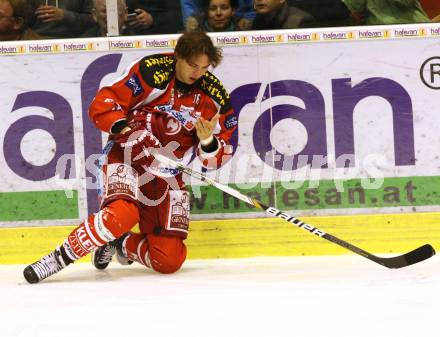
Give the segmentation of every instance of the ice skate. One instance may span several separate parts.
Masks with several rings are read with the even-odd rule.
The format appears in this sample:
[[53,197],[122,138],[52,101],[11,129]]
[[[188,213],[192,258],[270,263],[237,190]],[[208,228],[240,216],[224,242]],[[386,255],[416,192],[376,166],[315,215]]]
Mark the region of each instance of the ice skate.
[[98,269],[102,270],[106,269],[112,260],[114,255],[116,254],[116,260],[122,265],[128,265],[133,263],[133,261],[129,260],[124,254],[122,250],[122,244],[124,240],[128,234],[125,234],[119,238],[108,243],[92,252],[91,257],[92,264]]
[[91,259],[92,263],[97,269],[102,270],[106,269],[112,260],[115,253],[116,253],[116,249],[111,242],[108,243],[98,248],[91,253]]
[[62,257],[61,252],[58,246],[54,251],[39,260],[28,266],[24,269],[23,274],[27,282],[32,283],[37,283],[46,278],[57,273],[64,268],[71,262],[66,263]]

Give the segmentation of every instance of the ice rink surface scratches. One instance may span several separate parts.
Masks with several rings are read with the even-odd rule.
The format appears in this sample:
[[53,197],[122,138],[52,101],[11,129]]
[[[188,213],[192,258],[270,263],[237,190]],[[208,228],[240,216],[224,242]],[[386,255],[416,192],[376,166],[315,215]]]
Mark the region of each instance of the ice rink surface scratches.
[[409,337],[438,334],[437,322],[440,311],[440,260],[437,256],[413,266],[397,270],[388,269],[356,255],[337,256],[191,260],[187,261],[179,272],[171,275],[159,275],[138,265],[120,266],[113,262],[106,271],[96,271],[88,262],[74,265],[39,284],[29,286],[21,276],[23,265],[0,265],[0,324],[2,337],[55,337],[140,336],[169,337],[173,336],[204,337],[246,336],[351,337]]

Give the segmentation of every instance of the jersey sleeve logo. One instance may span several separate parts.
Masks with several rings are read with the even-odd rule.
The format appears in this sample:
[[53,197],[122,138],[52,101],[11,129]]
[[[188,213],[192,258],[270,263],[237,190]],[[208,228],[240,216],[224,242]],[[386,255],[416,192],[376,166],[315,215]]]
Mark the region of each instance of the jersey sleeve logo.
[[224,124],[225,128],[229,130],[235,127],[238,123],[237,117],[234,115],[230,115],[226,117]]
[[144,92],[144,90],[141,85],[139,77],[135,74],[133,74],[125,84],[128,88],[130,88],[132,92],[135,97],[139,95]]

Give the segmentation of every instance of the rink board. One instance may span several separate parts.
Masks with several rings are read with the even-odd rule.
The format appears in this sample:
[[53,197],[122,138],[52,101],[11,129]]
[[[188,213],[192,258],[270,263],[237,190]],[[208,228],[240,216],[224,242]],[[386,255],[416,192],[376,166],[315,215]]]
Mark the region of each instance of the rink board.
[[[337,245],[315,236],[306,231],[286,222],[276,218],[265,218],[263,219],[233,219],[227,220],[191,221],[190,235],[186,241],[189,259],[236,258],[263,256],[309,256],[351,254],[350,252]],[[400,253],[406,252],[426,243],[430,243],[436,249],[440,249],[440,213],[424,213],[414,214],[401,214],[341,216],[319,217],[305,217],[300,219],[370,252],[387,254]],[[61,243],[74,227],[70,226],[53,226],[51,227],[30,227],[6,228],[0,229],[0,264],[13,264],[30,263],[39,258]]]
[[[298,214],[312,216],[440,211],[440,157],[438,153],[440,135],[434,125],[440,124],[437,104],[440,85],[440,24],[420,24],[412,25],[221,33],[211,34],[214,44],[223,47],[224,62],[212,72],[219,77],[229,93],[237,118],[230,121],[229,126],[237,125],[238,129],[231,139],[235,149],[232,157],[220,170],[205,172],[208,176],[283,210],[294,210]],[[172,51],[179,35],[143,36],[0,43],[0,62],[2,71],[0,109],[3,122],[0,127],[0,227],[28,227],[75,224],[98,210],[97,193],[98,169],[95,164],[107,139],[89,120],[87,110],[98,89],[115,81],[133,61],[143,56]],[[193,192],[191,213],[194,219],[203,220],[214,218],[252,218],[255,211],[212,188],[208,188],[195,179],[186,178],[185,182]],[[199,160],[187,165],[201,171]]]

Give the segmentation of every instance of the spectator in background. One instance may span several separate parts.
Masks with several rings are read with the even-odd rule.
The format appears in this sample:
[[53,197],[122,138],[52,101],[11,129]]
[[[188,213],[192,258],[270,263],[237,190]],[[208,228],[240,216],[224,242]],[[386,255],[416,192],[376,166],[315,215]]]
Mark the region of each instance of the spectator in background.
[[153,1],[128,0],[128,11],[129,15],[128,18],[127,25],[129,29],[133,35],[138,35],[149,34],[153,33],[153,24],[155,20],[153,19],[153,15],[156,17],[158,13],[162,10],[161,5],[157,0],[155,4]]
[[[237,30],[247,30],[251,29],[253,20],[255,19],[256,14],[253,8],[253,0],[237,0],[238,7],[234,13],[234,17],[236,18]],[[181,0],[182,20],[184,25],[187,30],[187,25],[192,23],[187,23],[188,19],[193,20],[192,18],[196,17],[202,10],[202,5],[201,0]]]
[[300,0],[288,0],[289,5],[296,7],[312,15],[316,21],[306,27],[334,27],[351,26],[357,24],[346,6],[342,0],[306,0],[308,1]]
[[31,9],[28,5],[25,0],[0,0],[0,41],[32,40],[41,39],[39,35],[32,31],[28,26],[29,17],[31,13]]
[[204,31],[208,32],[229,31],[233,31],[237,30],[237,23],[234,16],[234,12],[237,7],[237,0],[201,0],[201,11],[196,16],[192,16],[187,19],[186,30],[189,31]]
[[374,25],[397,24],[431,22],[430,21],[420,4],[419,0],[343,0],[346,5],[352,13],[353,17],[357,20],[359,24]]
[[179,0],[127,0],[129,19],[127,23],[127,28],[131,31],[133,35],[168,34],[172,34],[180,32],[183,30],[180,2]]
[[[106,0],[93,0],[93,5],[92,14],[96,24],[92,29],[86,32],[85,36],[91,37],[92,36],[100,37],[107,36],[107,15]],[[118,21],[119,35],[124,35],[125,31],[125,23],[127,20],[127,6],[125,0],[117,0],[118,12]]]
[[248,30],[252,29],[252,24],[256,16],[256,13],[253,8],[253,0],[238,0],[238,7],[233,16],[237,18],[237,29],[240,30]]
[[310,14],[296,7],[290,5],[284,0],[254,0],[254,8],[257,14],[252,27],[255,30],[285,29],[298,28],[311,25],[315,20]]
[[164,0],[166,4],[166,8],[167,10],[165,14],[162,19],[163,20],[160,24],[160,33],[170,34],[174,33],[183,32],[184,28],[181,13],[182,13],[180,1],[178,0]]
[[71,38],[78,37],[84,34],[93,27],[95,23],[92,16],[93,0],[30,0],[33,4],[35,9],[36,21],[32,27],[37,33],[46,38]]
[[183,24],[185,24],[188,17],[197,15],[198,12],[200,12],[200,0],[180,0],[181,4],[182,12],[182,16]]

